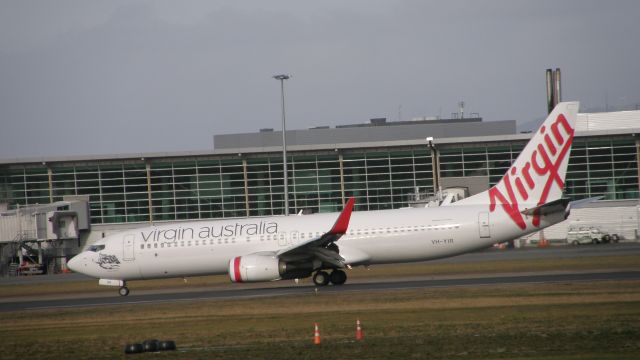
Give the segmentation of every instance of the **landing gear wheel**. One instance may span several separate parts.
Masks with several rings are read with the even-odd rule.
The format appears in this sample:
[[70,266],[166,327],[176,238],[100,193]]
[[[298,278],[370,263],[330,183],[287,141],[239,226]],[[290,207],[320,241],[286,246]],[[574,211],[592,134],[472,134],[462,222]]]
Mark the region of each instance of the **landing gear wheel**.
[[329,284],[330,278],[329,274],[326,272],[322,271],[318,271],[314,276],[313,278],[313,282],[318,286],[325,286]]
[[347,276],[345,272],[341,270],[336,269],[331,273],[330,278],[331,283],[335,285],[342,285],[346,282]]
[[122,296],[127,296],[129,294],[129,290],[126,286],[122,286],[124,287],[119,288],[119,295]]

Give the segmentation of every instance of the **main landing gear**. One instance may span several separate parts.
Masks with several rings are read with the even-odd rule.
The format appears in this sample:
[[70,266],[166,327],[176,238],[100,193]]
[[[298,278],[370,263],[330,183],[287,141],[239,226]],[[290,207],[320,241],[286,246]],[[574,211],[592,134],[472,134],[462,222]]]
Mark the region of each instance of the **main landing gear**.
[[324,271],[318,271],[313,277],[313,282],[318,286],[325,286],[331,283],[334,285],[341,285],[346,282],[347,276],[345,272],[338,269],[334,269],[330,274]]
[[120,296],[127,296],[129,294],[129,290],[127,286],[126,288],[126,285],[122,285],[124,286],[120,287],[118,291]]

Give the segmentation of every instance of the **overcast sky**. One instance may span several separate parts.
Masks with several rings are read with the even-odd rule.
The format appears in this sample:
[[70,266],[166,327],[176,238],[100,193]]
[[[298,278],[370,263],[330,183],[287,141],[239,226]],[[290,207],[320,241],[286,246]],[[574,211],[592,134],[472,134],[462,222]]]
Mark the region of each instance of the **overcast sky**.
[[466,102],[466,113],[477,112],[487,121],[515,119],[522,124],[545,117],[545,68],[562,68],[564,100],[581,100],[582,108],[633,107],[640,101],[640,1],[383,1],[379,0],[337,1],[163,1],[159,0],[95,1],[52,1],[0,0],[0,159],[12,158],[196,150],[212,149],[212,134],[252,132],[262,128],[280,128],[280,88],[274,74],[289,73],[293,78],[285,83],[288,129],[366,122],[371,118],[408,119],[419,116],[450,116],[461,99]]

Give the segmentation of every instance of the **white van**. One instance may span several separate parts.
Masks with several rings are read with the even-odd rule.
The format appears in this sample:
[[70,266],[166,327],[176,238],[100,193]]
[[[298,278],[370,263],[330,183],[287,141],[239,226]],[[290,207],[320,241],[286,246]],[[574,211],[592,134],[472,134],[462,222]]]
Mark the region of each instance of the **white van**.
[[587,244],[593,244],[614,242],[618,242],[619,238],[618,234],[610,234],[607,232],[596,226],[582,226],[578,227],[570,227],[567,234],[567,243],[574,245]]

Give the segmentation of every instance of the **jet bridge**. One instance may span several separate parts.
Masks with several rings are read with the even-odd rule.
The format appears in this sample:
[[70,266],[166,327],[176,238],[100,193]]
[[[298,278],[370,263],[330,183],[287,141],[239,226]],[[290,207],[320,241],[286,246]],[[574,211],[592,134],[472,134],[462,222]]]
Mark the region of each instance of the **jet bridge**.
[[44,205],[36,205],[20,207],[0,213],[0,276],[39,274],[66,270],[66,257],[68,250],[79,246],[80,232],[90,228],[88,201],[83,200],[76,200],[72,201],[62,201]]

